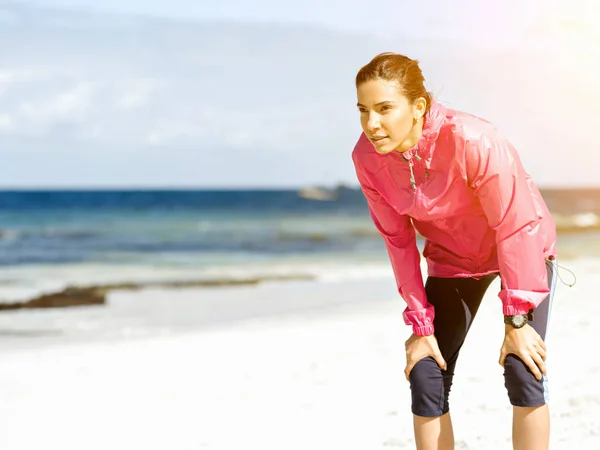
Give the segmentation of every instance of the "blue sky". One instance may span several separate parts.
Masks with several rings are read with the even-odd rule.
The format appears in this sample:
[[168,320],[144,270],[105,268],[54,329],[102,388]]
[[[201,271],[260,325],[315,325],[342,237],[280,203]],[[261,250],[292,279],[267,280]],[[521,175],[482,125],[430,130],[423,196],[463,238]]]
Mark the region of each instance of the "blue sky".
[[[402,51],[420,59],[430,90],[449,106],[467,110],[495,122],[519,148],[528,169],[542,185],[598,184],[600,153],[593,147],[596,107],[600,94],[598,78],[600,38],[594,22],[600,15],[589,0],[566,2],[533,0],[529,1],[482,2],[475,0],[414,2],[383,0],[367,9],[364,1],[306,0],[294,3],[268,0],[203,2],[189,0],[149,1],[31,0],[11,3],[25,5],[26,13],[15,26],[0,28],[0,160],[5,168],[0,186],[279,186],[355,182],[349,154],[359,132],[352,81],[356,69],[379,51]],[[226,23],[262,22],[261,26],[205,26],[216,18]],[[14,13],[5,3],[0,3],[0,24]],[[131,14],[170,19],[159,24]],[[84,12],[77,17],[69,16],[69,9]],[[276,24],[305,24],[297,27],[277,27]]]
[[382,35],[399,34],[431,36],[450,34],[460,38],[470,39],[477,34],[481,40],[499,42],[507,39],[505,31],[508,25],[512,34],[518,34],[520,29],[540,20],[540,16],[552,15],[553,0],[506,0],[502,2],[483,2],[479,0],[458,0],[451,2],[444,0],[413,1],[381,0],[368,6],[364,0],[314,0],[292,1],[268,0],[221,0],[217,1],[195,0],[29,0],[28,4],[120,13],[135,13],[148,14],[160,17],[268,21],[275,22],[297,22],[323,25],[340,30],[359,31]]
[[451,35],[455,37],[471,40],[475,39],[499,45],[519,35],[523,29],[533,27],[551,30],[562,22],[576,22],[592,27],[596,27],[600,9],[596,0],[505,0],[501,2],[493,2],[477,0],[430,0],[421,2],[410,0],[382,0],[369,4],[363,0],[314,0],[292,1],[270,0],[168,0],[12,0],[16,3],[127,14],[147,14],[160,17],[183,18],[269,21],[276,22],[297,22],[323,25],[340,30],[362,31],[374,34],[388,35],[396,33],[429,36]]

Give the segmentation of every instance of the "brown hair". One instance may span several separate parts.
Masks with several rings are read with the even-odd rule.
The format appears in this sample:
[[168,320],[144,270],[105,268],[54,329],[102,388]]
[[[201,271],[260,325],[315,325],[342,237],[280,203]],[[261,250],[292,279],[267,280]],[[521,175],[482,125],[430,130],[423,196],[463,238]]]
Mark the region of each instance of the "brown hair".
[[356,88],[365,82],[380,79],[390,82],[394,81],[398,83],[403,94],[406,96],[410,103],[414,103],[420,96],[427,100],[426,113],[429,111],[433,97],[424,87],[424,83],[425,79],[419,66],[419,62],[401,54],[386,52],[377,55],[367,64],[360,69],[356,76]]

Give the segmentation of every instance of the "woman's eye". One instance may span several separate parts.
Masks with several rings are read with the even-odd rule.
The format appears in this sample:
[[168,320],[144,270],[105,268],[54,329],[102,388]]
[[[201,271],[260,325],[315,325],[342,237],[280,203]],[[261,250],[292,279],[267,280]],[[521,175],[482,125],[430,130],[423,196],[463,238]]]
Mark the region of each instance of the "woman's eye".
[[392,109],[391,106],[384,106],[380,109],[383,111],[387,111],[386,110]]

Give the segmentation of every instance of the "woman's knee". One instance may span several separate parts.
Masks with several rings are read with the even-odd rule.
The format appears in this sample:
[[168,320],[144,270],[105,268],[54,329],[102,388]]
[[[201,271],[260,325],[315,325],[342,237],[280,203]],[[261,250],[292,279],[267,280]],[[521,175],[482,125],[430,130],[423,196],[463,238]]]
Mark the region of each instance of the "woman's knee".
[[409,376],[412,402],[412,413],[417,416],[426,417],[438,417],[446,414],[449,410],[449,406],[448,401],[450,389],[452,383],[453,367],[449,365],[447,370],[443,371],[438,365],[432,357],[427,357],[418,362],[413,368]]
[[541,380],[537,380],[531,371],[523,361],[515,355],[507,355],[504,365],[504,371],[505,385],[510,402],[513,406],[528,407],[540,406],[548,403],[548,388],[547,377],[543,376]]

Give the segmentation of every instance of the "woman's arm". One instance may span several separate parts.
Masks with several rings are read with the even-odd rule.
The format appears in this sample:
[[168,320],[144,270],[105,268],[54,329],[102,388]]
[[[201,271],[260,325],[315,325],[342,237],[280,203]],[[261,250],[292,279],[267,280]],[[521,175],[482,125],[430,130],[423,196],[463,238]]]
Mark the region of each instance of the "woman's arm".
[[495,230],[499,265],[503,288],[499,295],[503,305],[503,314],[508,315],[524,314],[541,303],[548,296],[547,273],[545,263],[545,242],[540,232],[540,220],[533,195],[529,188],[529,176],[524,169],[516,150],[504,137],[497,135],[483,136],[477,141],[467,143],[466,155],[465,159],[468,179],[480,201],[490,227]]
[[399,293],[407,304],[403,317],[407,325],[412,325],[413,333],[418,336],[431,335],[434,331],[433,321],[434,317],[434,308],[427,300],[424,287],[420,265],[420,254],[416,245],[416,235],[411,221],[408,216],[399,214],[371,185],[355,158],[354,160],[355,168],[362,191],[366,198],[372,219],[377,229],[384,239],[395,277]]

